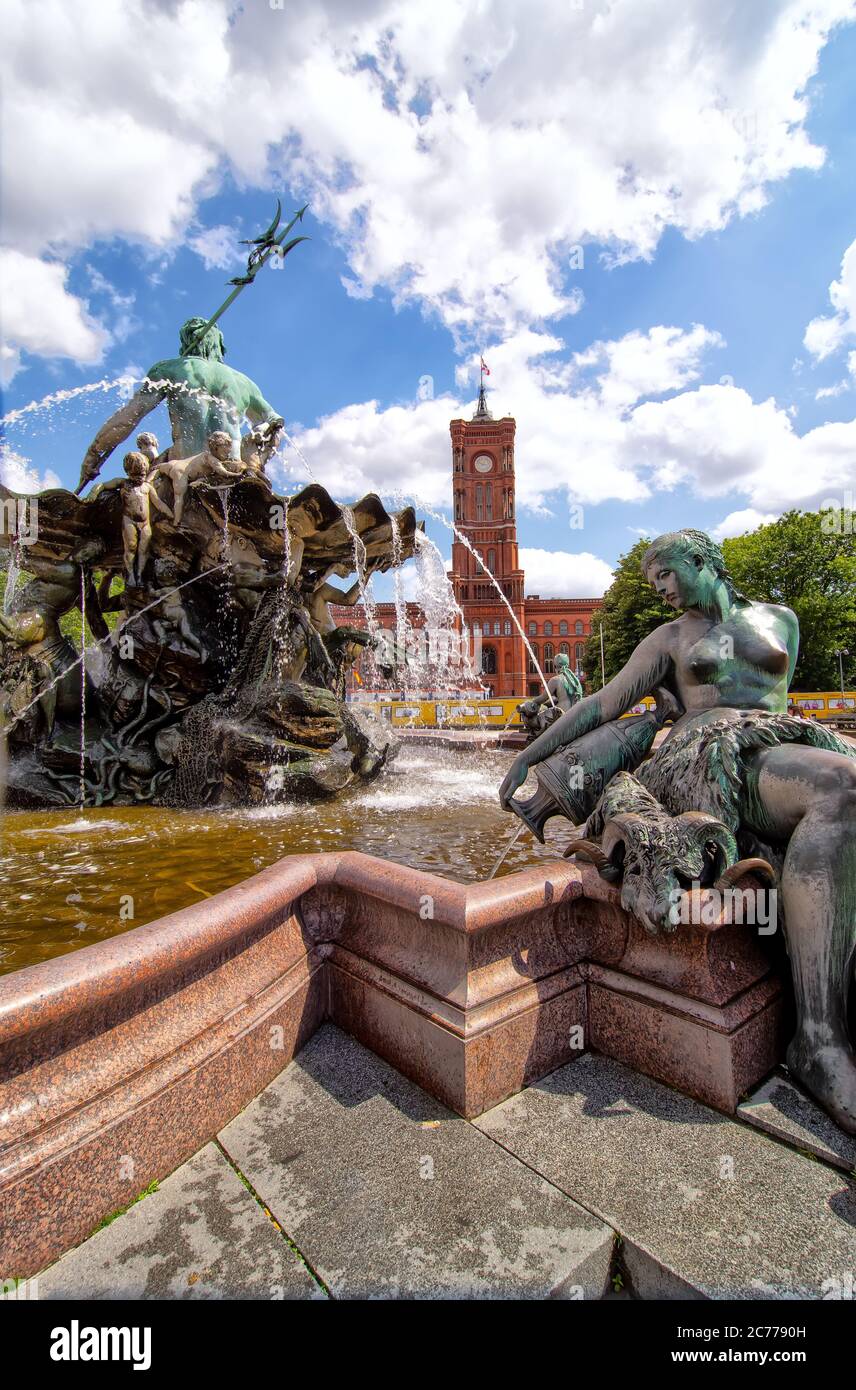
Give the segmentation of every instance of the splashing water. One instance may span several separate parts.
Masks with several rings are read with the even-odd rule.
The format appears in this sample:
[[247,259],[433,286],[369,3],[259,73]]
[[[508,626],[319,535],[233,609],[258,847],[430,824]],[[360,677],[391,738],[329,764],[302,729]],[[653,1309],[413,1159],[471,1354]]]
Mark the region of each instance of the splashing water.
[[484,573],[489,579],[507,610],[524,643],[525,647],[541,681],[551,705],[555,703],[544,674],[523,628],[502,588],[479,553],[464,534],[450,521],[440,513],[435,511],[420,499],[415,498],[416,505],[451,531],[474,557]]
[[217,486],[215,490],[220,495],[223,511],[223,526],[221,546],[222,567],[231,567],[232,562],[231,545],[230,516],[229,512],[230,504],[231,485]]
[[425,626],[429,634],[434,634],[434,650],[428,652],[428,665],[432,668],[430,684],[449,691],[473,681],[483,692],[485,688],[472,664],[463,612],[456,600],[441,553],[433,540],[418,530],[415,534],[415,561],[417,576],[418,602],[425,616]]
[[86,788],[85,777],[86,742],[85,735],[86,703],[86,620],[85,603],[86,581],[85,569],[81,564],[80,571],[81,644],[80,667],[81,677],[80,724],[79,798],[81,809],[85,807],[85,792]]
[[11,612],[21,567],[21,556],[20,541],[16,533],[13,537],[9,553],[9,561],[3,599],[3,611],[7,614]]
[[[367,627],[374,642],[378,641],[381,628],[377,615],[375,602],[370,592],[370,578],[366,579],[367,557],[366,547],[356,528],[352,509],[340,502],[340,509],[344,523],[352,540],[354,557],[354,566]],[[282,427],[281,431],[283,438],[299,457],[312,481],[317,484],[318,480],[307,458],[291,435]]]
[[370,577],[366,579],[366,571],[368,560],[366,548],[356,528],[352,509],[341,502],[340,510],[347,529],[352,539],[355,570],[367,628],[374,642],[378,640],[381,629],[377,614],[375,601],[370,591]]
[[166,378],[154,380],[146,376],[141,379],[141,385],[146,389],[167,394],[191,396],[205,403],[217,405],[237,425],[243,417],[241,413],[233,404],[222,397],[211,393],[200,387],[195,387],[185,382],[176,382]]
[[[467,654],[462,657],[463,672],[453,673],[450,655],[459,644],[457,635],[466,631],[463,612],[457,603],[439,551],[430,538],[417,531],[414,539],[417,570],[421,567],[418,602],[425,615],[427,629],[436,633],[448,632],[448,641],[438,644],[446,649],[445,660],[441,659],[433,684],[440,688],[453,689],[452,674],[464,675],[484,692],[487,688],[474,670]],[[340,504],[342,516],[353,542],[355,569],[367,627],[372,637],[377,641],[380,629],[375,603],[365,577],[367,558],[366,550],[354,524],[353,511],[344,504]],[[409,628],[400,572],[402,540],[396,519],[392,514],[392,541],[395,570],[396,647],[401,653],[406,647]],[[472,553],[498,592],[518,630],[550,700],[554,704],[545,678],[532,648],[505,595],[480,555],[446,518],[425,505],[419,498],[413,498],[418,506],[455,532]],[[307,457],[292,436],[282,427],[281,434],[284,441],[297,455],[311,480],[317,483],[318,479]],[[401,507],[404,499],[394,496],[391,505]]]
[[20,408],[10,411],[0,419],[0,427],[4,428],[20,422],[28,417],[42,411],[48,411],[59,405],[76,398],[99,391],[107,393],[113,390],[127,390],[137,382],[135,378],[124,375],[114,379],[105,378],[100,381],[58,391],[50,394],[37,401],[32,401]]
[[[159,605],[165,598],[198,581],[225,568],[225,564],[221,563],[201,573],[162,593],[154,600],[125,619],[114,631],[96,641],[94,649],[116,638],[133,622],[151,609]],[[85,649],[81,654],[40,690],[33,700],[16,712],[6,729],[12,727],[70,672],[82,664],[85,654]],[[85,645],[85,632],[83,639]]]
[[283,511],[283,572],[285,581],[288,582],[291,565],[291,537],[288,525],[288,514],[290,498],[285,497]]
[[396,647],[399,652],[406,652],[409,625],[406,602],[403,591],[401,568],[403,549],[403,543],[398,519],[393,513],[391,517],[392,535],[392,554],[394,577],[394,601],[396,617]]

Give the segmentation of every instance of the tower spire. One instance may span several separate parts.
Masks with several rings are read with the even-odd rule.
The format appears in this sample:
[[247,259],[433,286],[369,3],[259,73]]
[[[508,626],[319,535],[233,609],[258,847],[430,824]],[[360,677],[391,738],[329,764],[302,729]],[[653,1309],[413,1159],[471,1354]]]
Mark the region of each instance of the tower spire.
[[485,363],[483,358],[480,354],[480,385],[477,408],[472,420],[491,420],[493,417],[487,406],[484,382],[484,376],[490,374],[490,370]]

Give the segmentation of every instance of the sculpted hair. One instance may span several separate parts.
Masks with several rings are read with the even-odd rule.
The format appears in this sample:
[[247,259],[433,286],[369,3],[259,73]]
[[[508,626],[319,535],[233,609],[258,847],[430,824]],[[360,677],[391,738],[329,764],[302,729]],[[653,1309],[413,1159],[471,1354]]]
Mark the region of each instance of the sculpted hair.
[[743,598],[729,572],[720,546],[705,532],[692,528],[684,528],[678,531],[667,533],[657,538],[647,549],[642,559],[641,570],[647,579],[649,567],[657,559],[667,559],[671,557],[685,558],[699,554],[703,560],[727,586],[732,598]]
[[198,334],[208,320],[197,317],[186,320],[179,331],[180,349],[181,355],[189,355],[218,360],[223,360],[226,351],[222,334],[216,326],[212,327],[199,339]]

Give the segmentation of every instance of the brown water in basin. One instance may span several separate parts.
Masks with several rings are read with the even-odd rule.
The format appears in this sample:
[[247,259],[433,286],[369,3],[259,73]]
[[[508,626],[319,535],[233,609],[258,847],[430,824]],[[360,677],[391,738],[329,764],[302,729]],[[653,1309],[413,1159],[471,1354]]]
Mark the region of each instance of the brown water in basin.
[[[406,746],[375,783],[353,788],[334,801],[234,811],[179,811],[144,807],[55,812],[11,812],[2,816],[0,855],[0,974],[95,943],[212,895],[291,853],[356,849],[466,883],[485,878],[519,823],[500,809],[496,791],[513,755],[507,751]],[[547,824],[548,845],[542,846],[525,830],[500,870],[501,875],[560,853],[570,834],[567,822],[556,819]]]

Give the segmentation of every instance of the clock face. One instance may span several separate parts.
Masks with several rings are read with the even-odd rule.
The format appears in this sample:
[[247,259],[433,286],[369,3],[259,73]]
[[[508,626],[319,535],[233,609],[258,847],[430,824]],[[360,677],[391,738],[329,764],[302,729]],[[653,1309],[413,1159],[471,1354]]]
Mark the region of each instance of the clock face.
[[487,455],[479,455],[474,460],[474,466],[477,471],[481,473],[486,473],[492,470],[493,464],[493,460]]

